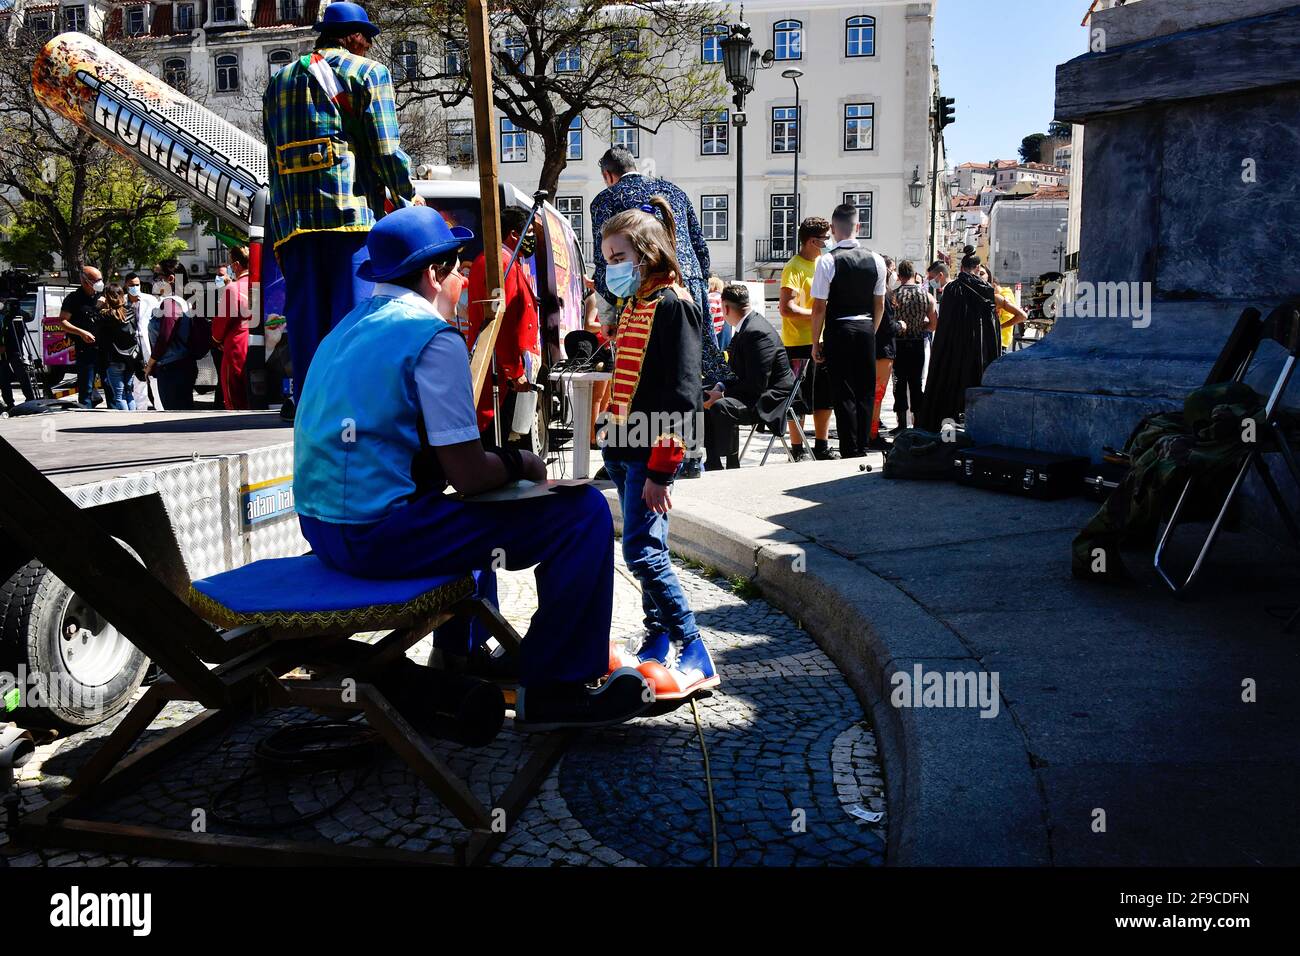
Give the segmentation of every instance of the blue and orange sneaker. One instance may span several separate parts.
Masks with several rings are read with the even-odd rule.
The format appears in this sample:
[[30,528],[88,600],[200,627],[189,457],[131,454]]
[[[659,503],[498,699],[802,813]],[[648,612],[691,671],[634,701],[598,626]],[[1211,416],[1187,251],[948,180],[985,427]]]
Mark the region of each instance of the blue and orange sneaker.
[[721,682],[706,645],[701,637],[697,636],[684,642],[671,641],[670,651],[665,661],[651,659],[641,664],[637,669],[653,688],[657,701],[683,700],[701,691],[717,687]]
[[667,632],[653,633],[644,639],[639,649],[634,653],[627,650],[625,645],[611,641],[610,669],[619,666],[627,666],[635,669],[646,663],[656,662],[662,665],[666,663],[670,652],[671,642]]

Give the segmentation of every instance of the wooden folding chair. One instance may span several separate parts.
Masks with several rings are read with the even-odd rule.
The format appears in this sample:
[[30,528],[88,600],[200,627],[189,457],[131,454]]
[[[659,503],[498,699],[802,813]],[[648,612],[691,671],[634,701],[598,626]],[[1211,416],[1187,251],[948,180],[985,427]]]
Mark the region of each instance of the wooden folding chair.
[[1157,572],[1175,594],[1183,595],[1197,578],[1248,472],[1254,467],[1279,512],[1284,525],[1295,542],[1300,546],[1300,529],[1263,456],[1267,450],[1279,452],[1295,483],[1300,487],[1300,467],[1278,420],[1278,407],[1292,377],[1300,354],[1300,302],[1290,302],[1274,310],[1266,320],[1260,321],[1260,313],[1253,309],[1246,310],[1239,320],[1223,352],[1211,372],[1207,384],[1243,380],[1264,342],[1274,341],[1285,350],[1285,356],[1265,404],[1265,422],[1255,441],[1249,446],[1196,558],[1185,577],[1174,574],[1162,560],[1193,488],[1194,478],[1188,478],[1158,543],[1153,560]]
[[[131,542],[147,564],[143,567],[94,517],[84,512],[4,440],[0,438],[0,526],[158,664],[166,676],[150,687],[82,768],[63,796],[21,821],[18,838],[30,844],[70,846],[219,863],[369,863],[468,864],[485,861],[531,799],[571,738],[569,733],[547,734],[492,808],[496,818],[430,747],[408,720],[373,683],[377,676],[434,628],[460,615],[478,615],[493,636],[509,647],[518,647],[519,636],[492,606],[471,597],[473,583],[469,576],[386,583],[384,604],[303,612],[292,569],[276,565],[317,561],[313,556],[260,561],[196,583],[192,593],[187,576],[168,568],[156,527]],[[78,815],[96,803],[132,787],[172,757],[239,718],[290,705],[322,713],[357,712],[469,831],[469,837],[447,853],[320,844],[107,822]],[[223,578],[279,573],[286,594],[282,606],[232,608],[201,597]],[[196,701],[207,709],[127,756],[132,746],[169,701]],[[348,641],[355,633],[389,631],[373,644]],[[194,604],[231,627],[218,631],[195,612]],[[288,676],[303,666],[313,670],[312,679]],[[170,559],[180,557],[172,539]]]
[[[783,400],[778,426],[773,427],[773,432],[760,462],[760,468],[765,464],[775,443],[779,439],[792,462],[795,458],[785,438],[785,424],[787,420],[793,423],[800,442],[806,446],[805,437],[799,417],[793,412],[793,404],[800,391],[804,377],[811,359],[794,359],[790,362],[795,375],[795,383],[788,395]],[[759,426],[757,422],[750,429],[740,455],[742,460]]]

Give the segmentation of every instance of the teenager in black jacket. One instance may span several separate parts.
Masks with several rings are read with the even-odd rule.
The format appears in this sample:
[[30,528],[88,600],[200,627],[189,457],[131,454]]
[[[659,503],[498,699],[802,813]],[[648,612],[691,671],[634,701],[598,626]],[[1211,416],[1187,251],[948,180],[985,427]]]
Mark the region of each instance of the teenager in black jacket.
[[628,567],[641,583],[647,636],[633,663],[654,687],[656,700],[682,700],[720,681],[672,566],[667,546],[672,483],[701,430],[702,403],[701,370],[702,312],[680,285],[682,272],[675,255],[675,223],[669,202],[656,195],[648,204],[619,213],[605,223],[601,236],[608,288],[616,297],[626,300],[617,323],[610,404],[602,430],[605,468],[618,489],[623,520],[623,552]]

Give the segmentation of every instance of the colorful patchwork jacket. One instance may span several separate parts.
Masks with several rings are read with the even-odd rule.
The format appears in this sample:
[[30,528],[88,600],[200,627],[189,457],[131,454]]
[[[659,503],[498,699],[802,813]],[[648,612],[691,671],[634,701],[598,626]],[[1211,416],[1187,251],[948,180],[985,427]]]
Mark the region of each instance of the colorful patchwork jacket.
[[316,231],[366,231],[383,213],[386,190],[407,200],[414,197],[409,158],[400,147],[393,86],[386,66],[336,47],[305,55],[273,74],[263,98],[263,123],[270,177],[269,237],[277,245],[302,233]]

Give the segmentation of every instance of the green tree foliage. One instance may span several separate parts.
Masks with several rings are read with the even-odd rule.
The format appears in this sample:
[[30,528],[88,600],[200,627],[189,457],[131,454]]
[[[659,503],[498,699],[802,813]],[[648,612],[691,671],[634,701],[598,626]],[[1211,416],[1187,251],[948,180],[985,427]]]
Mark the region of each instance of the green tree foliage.
[[0,180],[0,219],[5,220],[4,255],[13,262],[49,266],[57,252],[68,271],[90,262],[109,273],[118,267],[155,262],[163,252],[173,254],[185,244],[173,238],[177,224],[175,198],[166,187],[90,135],[43,107],[32,92],[31,67],[42,41],[19,29],[0,41]]
[[1042,162],[1041,155],[1042,142],[1049,137],[1044,133],[1035,133],[1023,138],[1019,153],[1021,161],[1025,163],[1036,162]]
[[[602,140],[609,137],[611,114],[634,117],[637,128],[653,134],[670,122],[696,127],[703,112],[724,108],[729,94],[721,64],[701,64],[700,49],[704,29],[726,22],[731,11],[714,5],[658,0],[527,0],[491,3],[492,65],[494,104],[507,119],[542,143],[540,187],[553,195],[560,175],[566,167],[569,125],[579,118],[587,129],[600,129]],[[401,116],[418,113],[420,104],[433,101],[446,108],[466,103],[470,95],[468,49],[463,0],[393,0],[382,11],[379,55],[394,68]],[[408,71],[397,44],[416,41],[416,68]]]

